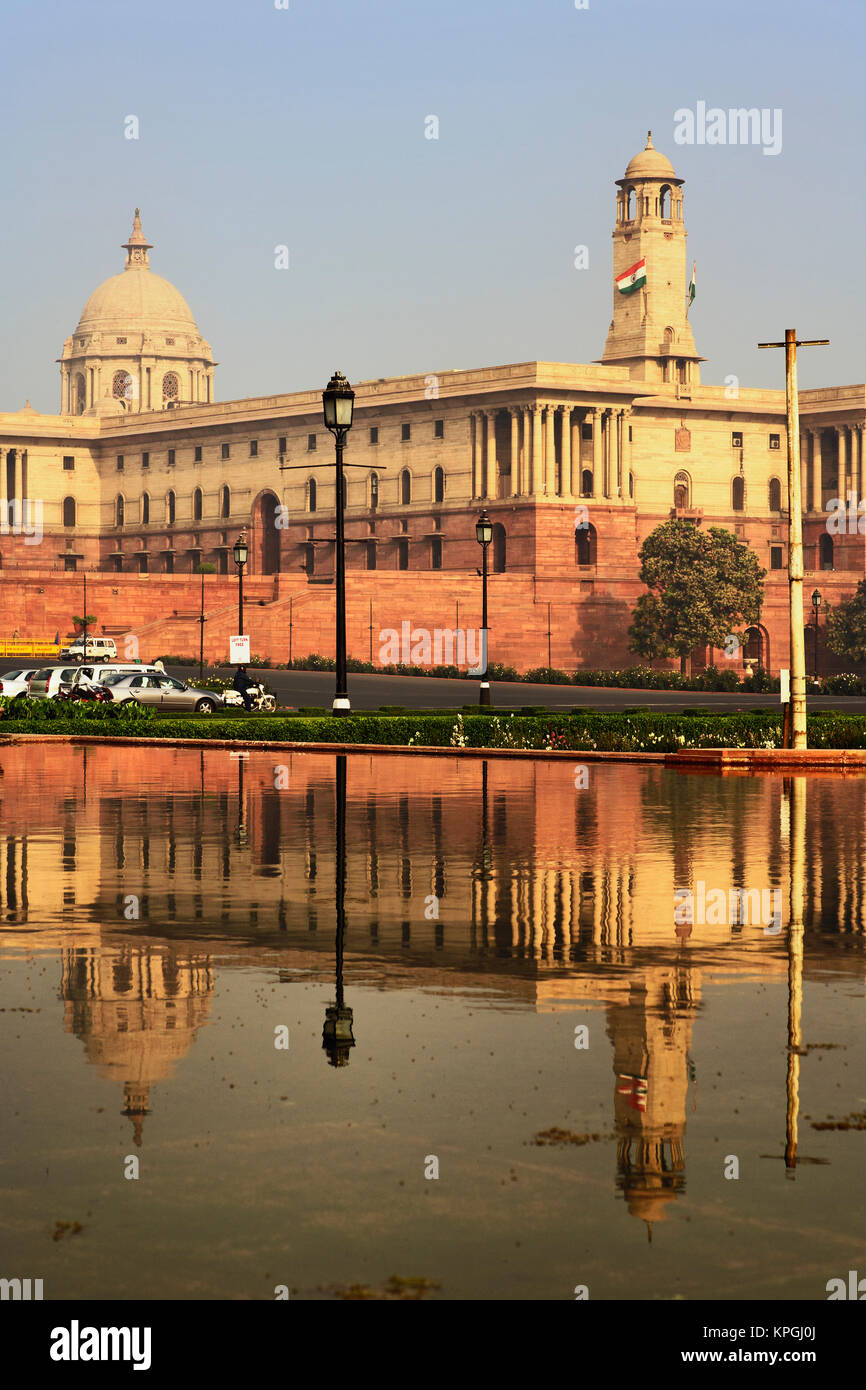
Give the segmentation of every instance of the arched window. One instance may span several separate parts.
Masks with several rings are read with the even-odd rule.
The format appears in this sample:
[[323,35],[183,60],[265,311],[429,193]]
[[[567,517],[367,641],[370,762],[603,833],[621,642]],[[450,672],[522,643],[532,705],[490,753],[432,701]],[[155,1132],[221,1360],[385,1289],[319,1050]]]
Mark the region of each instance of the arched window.
[[176,495],[174,491],[169,491],[166,498],[166,517],[168,526],[174,525],[176,516]]
[[401,494],[400,499],[402,505],[410,504],[411,500],[411,478],[408,470],[403,470],[400,476],[400,488]]
[[317,508],[317,484],[315,478],[308,478],[307,491],[307,508],[309,512],[315,512]]
[[72,497],[67,497],[63,499],[62,509],[63,523],[63,527],[74,528],[76,525],[76,500]]
[[75,379],[76,390],[75,413],[82,414],[86,407],[86,384],[84,374],[78,373]]
[[231,510],[231,495],[229,485],[222,485],[220,496],[220,514],[222,518],[229,518]]
[[202,520],[203,508],[203,497],[201,488],[195,488],[193,495],[193,519],[197,521]]
[[434,470],[433,489],[433,501],[440,504],[444,499],[445,479],[445,475],[442,467],[438,467]]
[[779,479],[774,477],[770,479],[768,492],[769,496],[769,509],[774,512],[778,512],[782,510],[781,491],[781,483]]
[[660,190],[660,217],[665,220],[670,220],[671,214],[671,187],[667,185],[663,185]]
[[672,326],[667,326],[664,330],[664,337],[665,345],[668,347],[673,344],[675,337],[675,332]]
[[743,661],[764,666],[762,633],[759,627],[752,626],[747,628],[744,636],[745,640],[743,644]]
[[686,509],[690,507],[691,503],[691,485],[689,475],[683,471],[679,471],[675,477],[674,482],[674,507],[677,509]]
[[170,402],[176,402],[179,398],[179,379],[177,373],[171,371],[164,374],[162,385],[162,397],[164,406]]
[[131,399],[132,395],[133,379],[130,373],[123,368],[114,372],[112,386],[112,394],[114,398],[124,401]]
[[378,474],[374,472],[370,476],[370,510],[377,510],[379,502],[379,481]]
[[493,563],[492,567],[494,573],[505,573],[506,565],[506,534],[504,526],[500,523],[495,523],[493,527],[492,547],[493,555]]
[[122,495],[116,496],[115,511],[115,521],[116,527],[121,528],[124,526],[124,516],[125,510],[124,503],[124,499]]
[[737,476],[732,481],[732,487],[731,491],[732,501],[732,509],[735,511],[743,511],[745,502],[745,484],[743,476]]
[[588,497],[592,496],[593,476],[592,471],[588,469],[584,469],[581,473],[581,496]]
[[590,524],[575,527],[575,563],[580,566],[594,565],[597,561],[597,534],[594,526]]
[[821,533],[819,544],[819,562],[821,570],[834,570],[834,552],[833,539],[827,532]]
[[150,499],[149,495],[146,491],[141,498],[141,524],[148,525],[150,521]]
[[634,188],[630,186],[626,190],[626,221],[632,221],[635,215],[635,203],[636,201]]

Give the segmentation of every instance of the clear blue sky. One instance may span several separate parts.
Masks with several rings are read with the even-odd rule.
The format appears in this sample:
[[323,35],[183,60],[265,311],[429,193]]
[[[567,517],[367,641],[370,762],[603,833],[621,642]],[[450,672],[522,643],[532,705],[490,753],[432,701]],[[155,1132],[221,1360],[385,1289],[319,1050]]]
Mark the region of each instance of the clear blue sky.
[[[369,0],[291,0],[287,12],[267,0],[157,0],[139,6],[106,0],[43,0],[6,11],[2,21],[3,351],[0,409],[59,406],[57,357],[93,287],[121,269],[134,206],[140,204],[153,269],[179,286],[218,359],[218,399],[318,387],[337,366],[352,379],[535,359],[588,362],[600,355],[611,315],[614,184],[649,129],[685,181],[689,257],[698,263],[698,295],[691,317],[707,383],[735,372],[743,385],[781,385],[782,357],[754,348],[794,325],[802,336],[831,338],[832,346],[802,354],[801,386],[864,381],[864,5],[861,0],[727,0],[594,0],[581,12],[571,0]],[[711,106],[783,109],[783,149],[775,158],[752,146],[676,146],[673,112],[701,101]],[[573,247],[590,247],[590,270],[573,269]],[[291,269],[274,270],[274,246],[290,248]],[[124,139],[124,117],[140,118],[140,140]],[[439,140],[424,139],[425,116],[439,116]]]

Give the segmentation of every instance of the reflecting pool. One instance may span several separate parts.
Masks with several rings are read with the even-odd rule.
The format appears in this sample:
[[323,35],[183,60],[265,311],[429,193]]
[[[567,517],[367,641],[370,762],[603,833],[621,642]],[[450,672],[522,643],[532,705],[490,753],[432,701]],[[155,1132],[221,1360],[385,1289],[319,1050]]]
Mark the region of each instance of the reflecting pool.
[[654,765],[486,758],[104,747],[38,743],[0,746],[0,1023],[4,1136],[0,1165],[4,1276],[43,1278],[46,1298],[270,1298],[284,1285],[294,1298],[571,1299],[582,1285],[593,1299],[826,1298],[826,1281],[865,1265],[866,1049],[863,1031],[866,778],[685,775]]

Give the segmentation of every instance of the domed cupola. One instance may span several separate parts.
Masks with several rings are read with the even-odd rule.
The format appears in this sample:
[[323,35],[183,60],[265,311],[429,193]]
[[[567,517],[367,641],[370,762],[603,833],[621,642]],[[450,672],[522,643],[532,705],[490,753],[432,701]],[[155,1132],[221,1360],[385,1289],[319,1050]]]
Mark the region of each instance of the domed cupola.
[[214,359],[210,345],[200,335],[190,307],[182,295],[170,282],[151,271],[149,253],[152,247],[143,234],[139,212],[136,208],[132,232],[124,248],[127,254],[125,269],[102,283],[88,298],[73,336],[66,340],[61,358],[61,413],[88,414],[108,395],[128,411],[145,411],[172,408],[182,404],[213,400]]

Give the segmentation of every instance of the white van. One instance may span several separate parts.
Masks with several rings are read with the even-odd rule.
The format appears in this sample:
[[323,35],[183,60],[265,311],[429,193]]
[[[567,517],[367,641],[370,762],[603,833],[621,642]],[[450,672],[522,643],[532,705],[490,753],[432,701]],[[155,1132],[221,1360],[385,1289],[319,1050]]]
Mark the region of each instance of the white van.
[[156,667],[139,663],[118,663],[109,665],[83,664],[65,667],[59,665],[38,670],[31,679],[28,691],[30,698],[41,699],[54,698],[62,685],[75,685],[83,675],[93,682],[98,683],[107,675],[111,673],[131,674],[137,672],[144,672],[152,674],[165,674]]
[[87,636],[86,643],[86,652],[84,637],[78,638],[71,644],[60,651],[59,655],[62,660],[74,659],[105,660],[116,660],[117,651],[114,639],[103,637]]

